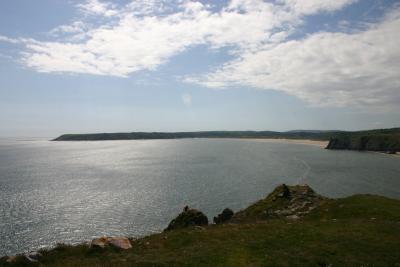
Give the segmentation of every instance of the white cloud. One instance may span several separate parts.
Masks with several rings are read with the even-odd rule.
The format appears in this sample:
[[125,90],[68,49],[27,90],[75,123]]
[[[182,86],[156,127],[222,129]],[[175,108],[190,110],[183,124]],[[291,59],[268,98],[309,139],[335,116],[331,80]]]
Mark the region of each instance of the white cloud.
[[0,35],[0,41],[24,43],[26,47],[22,53],[21,61],[27,66],[40,72],[58,72],[81,73],[126,77],[135,72],[143,70],[155,70],[174,56],[194,46],[204,44],[215,49],[226,48],[236,59],[226,63],[215,71],[204,75],[196,75],[186,78],[187,81],[215,88],[226,88],[233,85],[248,86],[260,89],[279,90],[295,96],[315,105],[339,106],[352,105],[378,105],[399,100],[399,33],[400,9],[395,10],[381,22],[350,33],[340,33],[320,32],[299,40],[289,40],[291,35],[303,21],[306,16],[323,12],[333,12],[357,1],[355,0],[277,0],[273,1],[253,0],[232,0],[219,10],[197,1],[185,0],[144,0],[132,1],[125,6],[119,6],[109,1],[88,0],[76,7],[86,16],[68,25],[61,25],[52,31],[55,37],[54,41],[41,41],[29,39],[13,39]]
[[67,25],[62,25],[57,27],[50,31],[50,34],[57,36],[61,34],[67,33],[68,34],[74,34],[85,33],[83,32],[87,31],[87,27],[85,23],[81,21],[76,21],[71,24]]
[[188,107],[190,107],[192,104],[192,98],[191,94],[187,93],[186,93],[181,96],[183,104]]
[[322,32],[311,35],[302,40],[282,42],[272,47],[268,46],[253,52],[244,53],[236,60],[227,63],[215,72],[199,77],[190,77],[186,81],[199,83],[209,87],[223,88],[234,85],[249,86],[260,89],[273,89],[282,91],[300,98],[312,104],[320,106],[378,106],[390,103],[396,107],[400,101],[400,46],[400,10],[396,10],[386,17],[384,21],[372,26],[364,31],[351,34]]
[[[22,60],[26,65],[41,72],[72,72],[125,77],[134,72],[142,70],[154,70],[173,56],[195,45],[202,44],[207,44],[215,48],[228,46],[232,46],[232,52],[238,53],[241,51],[258,49],[263,44],[280,42],[288,36],[288,23],[297,23],[299,17],[290,10],[290,6],[284,6],[258,0],[233,0],[224,8],[217,12],[212,12],[208,6],[196,1],[176,1],[175,11],[158,16],[153,14],[170,9],[166,1],[135,1],[125,7],[119,8],[108,2],[96,0],[88,0],[84,3],[77,6],[86,14],[102,16],[106,18],[113,17],[96,28],[86,29],[84,23],[80,21],[75,22],[70,25],[63,25],[53,30],[53,32],[78,33],[68,39],[75,42],[73,43],[61,40],[49,42],[41,42],[27,43],[27,47]],[[325,5],[318,4],[322,10]],[[346,0],[349,4],[353,0]]]
[[320,12],[331,12],[340,9],[349,4],[357,2],[359,0],[337,0],[333,1],[321,0],[277,0],[288,7],[287,8],[291,10],[295,13],[299,15],[307,15],[314,14]]
[[177,0],[135,0],[128,4],[125,8],[126,11],[135,15],[139,16],[154,15],[166,13],[173,12],[174,8],[178,4]]
[[6,36],[0,35],[0,42],[4,42],[14,44],[18,44],[20,41],[18,39],[10,38]]
[[108,2],[102,2],[98,0],[87,0],[82,4],[78,4],[77,6],[84,14],[89,15],[102,15],[108,17],[115,15],[119,12],[116,10],[114,5]]

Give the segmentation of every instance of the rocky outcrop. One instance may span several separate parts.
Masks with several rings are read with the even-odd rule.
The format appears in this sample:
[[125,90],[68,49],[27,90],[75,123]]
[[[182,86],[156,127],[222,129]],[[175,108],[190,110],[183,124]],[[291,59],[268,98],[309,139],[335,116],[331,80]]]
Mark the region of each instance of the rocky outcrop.
[[222,213],[217,215],[217,217],[214,217],[213,220],[215,224],[220,224],[226,222],[232,218],[234,214],[234,213],[231,209],[227,208],[225,208],[222,212]]
[[255,203],[246,209],[235,213],[230,221],[234,223],[258,220],[264,220],[278,218],[282,218],[294,220],[299,219],[321,205],[325,198],[317,194],[307,185],[288,186],[283,184],[274,189],[274,191],[265,198]]
[[128,238],[124,237],[102,237],[94,239],[93,239],[91,243],[91,247],[96,248],[104,248],[109,246],[124,250],[132,248],[132,246]]
[[187,205],[183,210],[176,218],[171,221],[165,231],[169,231],[171,230],[184,228],[194,226],[201,226],[208,225],[208,219],[202,212],[195,209],[190,209]]
[[[273,210],[269,210],[269,213],[278,217],[285,217],[288,219],[298,219],[309,213],[320,205],[325,198],[315,193],[308,185],[288,187],[283,184],[283,188],[287,187],[286,188],[290,192],[286,193],[287,204]],[[285,198],[284,193],[281,197]],[[282,190],[285,192],[285,189]]]

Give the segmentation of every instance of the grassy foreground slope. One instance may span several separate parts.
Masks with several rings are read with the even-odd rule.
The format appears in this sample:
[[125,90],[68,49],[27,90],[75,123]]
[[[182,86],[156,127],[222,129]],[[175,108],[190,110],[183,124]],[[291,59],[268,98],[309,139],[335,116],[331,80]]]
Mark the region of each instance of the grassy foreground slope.
[[14,264],[0,263],[0,266],[400,266],[400,201],[372,195],[359,195],[335,200],[322,197],[310,191],[303,194],[305,187],[290,187],[291,192],[301,192],[294,197],[283,197],[279,188],[266,198],[235,214],[231,220],[224,224],[195,227],[164,232],[132,241],[133,249],[120,251],[111,247],[101,250],[91,248],[87,245],[69,246],[62,245],[52,250],[42,251],[43,257],[36,263],[29,263],[20,258]]

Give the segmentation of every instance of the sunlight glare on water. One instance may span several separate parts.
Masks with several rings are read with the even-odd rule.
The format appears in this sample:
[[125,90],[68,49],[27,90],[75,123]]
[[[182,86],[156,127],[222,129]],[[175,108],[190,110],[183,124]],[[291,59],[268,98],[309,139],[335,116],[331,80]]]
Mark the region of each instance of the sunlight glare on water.
[[268,194],[277,184],[308,183],[319,193],[331,197],[340,197],[358,193],[371,193],[400,198],[400,158],[380,154],[345,151],[329,151],[316,146],[248,140],[185,139],[179,140],[106,141],[92,142],[0,141],[0,235],[2,239],[0,246],[0,255],[17,253],[61,242],[72,243],[86,241],[102,235],[127,236],[140,236],[162,230],[185,204],[202,210],[211,218],[228,206],[237,211]]

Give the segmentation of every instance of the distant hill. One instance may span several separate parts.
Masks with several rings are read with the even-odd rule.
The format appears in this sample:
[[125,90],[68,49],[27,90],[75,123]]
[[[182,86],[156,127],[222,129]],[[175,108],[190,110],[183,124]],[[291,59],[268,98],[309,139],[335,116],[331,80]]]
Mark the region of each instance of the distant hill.
[[292,131],[287,131],[287,133],[300,133],[298,132],[305,133],[329,133],[342,132],[344,131],[334,130],[290,130]]

